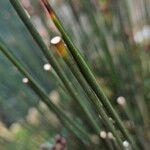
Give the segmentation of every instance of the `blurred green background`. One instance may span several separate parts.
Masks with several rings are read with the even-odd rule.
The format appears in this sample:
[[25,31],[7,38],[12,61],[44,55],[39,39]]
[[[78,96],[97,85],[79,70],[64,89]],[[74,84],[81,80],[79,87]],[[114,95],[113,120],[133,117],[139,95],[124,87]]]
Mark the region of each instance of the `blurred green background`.
[[[98,84],[100,83],[105,93],[109,98],[114,107],[124,122],[125,126],[129,129],[138,142],[141,149],[148,149],[150,136],[149,121],[150,77],[149,59],[150,45],[150,14],[149,10],[150,2],[147,0],[89,0],[49,0],[58,15],[70,37],[81,51],[82,54],[96,76]],[[56,117],[26,84],[23,84],[27,81],[0,51],[0,150],[31,150],[42,149],[41,145],[44,144],[50,149],[55,143],[60,135],[66,139],[67,143],[66,149],[91,149],[83,143],[68,131],[59,121]],[[5,41],[12,52],[25,66],[27,69],[44,89],[55,104],[61,107],[65,110],[67,115],[72,116],[76,122],[86,127],[91,134],[91,138],[97,143],[97,137],[93,132],[89,124],[84,125],[84,117],[68,93],[63,91],[59,81],[55,77],[51,67],[37,45],[16,13],[8,0],[0,0],[0,37]],[[31,20],[48,46],[50,46],[50,39],[54,36],[60,34],[44,11],[39,0],[20,0],[23,6],[29,14]],[[68,78],[73,84],[82,99],[86,99],[86,96],[74,77],[69,70],[60,57],[56,54],[55,50],[51,48],[60,65],[65,72]],[[101,120],[99,123],[103,132],[108,134],[108,130]],[[126,101],[125,109],[119,102],[119,98]],[[104,144],[98,141],[100,149],[105,149]],[[110,54],[110,57],[106,50],[105,41]],[[87,107],[91,108],[88,102]]]

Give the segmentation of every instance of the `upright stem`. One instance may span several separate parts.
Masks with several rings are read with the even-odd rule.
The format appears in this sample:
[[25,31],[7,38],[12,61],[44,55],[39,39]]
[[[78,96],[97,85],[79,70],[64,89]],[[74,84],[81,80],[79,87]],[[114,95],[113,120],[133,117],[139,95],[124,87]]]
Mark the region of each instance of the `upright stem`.
[[0,39],[0,49],[5,55],[17,68],[24,76],[28,78],[29,82],[29,85],[34,91],[48,107],[49,109],[53,111],[66,127],[78,137],[81,139],[85,139],[84,138],[88,141],[91,141],[89,136],[88,133],[79,127],[80,126],[67,117],[65,113],[58,107],[54,104],[53,104],[52,100],[50,100],[46,93],[44,91],[40,86],[26,70],[20,62],[11,54],[9,49],[6,46],[4,42]]
[[[91,89],[88,84],[79,70],[79,69],[71,58],[72,57],[69,57],[68,53],[66,48],[65,47],[63,42],[62,41],[58,41],[60,42],[56,43],[56,47],[58,51],[59,52],[62,52],[62,49],[66,50],[65,54],[66,53],[68,54],[64,55],[61,55],[63,59],[66,63],[74,75],[85,92],[88,97],[89,97],[93,104],[97,106],[98,104],[99,108],[98,106],[96,110],[99,116],[100,113],[100,115],[110,130],[114,135],[114,138],[115,136],[118,143],[120,146],[121,147],[122,147],[122,143],[121,139],[118,134],[112,123],[109,119],[109,118],[104,109],[101,102],[98,99],[98,98]],[[99,134],[100,130],[99,126],[96,124],[95,123],[96,129],[95,127],[97,134]],[[58,46],[59,45],[61,46]],[[61,54],[63,53],[60,53]]]
[[19,4],[18,0],[9,0],[19,16],[20,16],[21,19],[26,26],[33,38],[37,43],[41,49],[45,56],[56,72],[64,84],[66,88],[69,92],[70,96],[71,95],[78,105],[82,110],[84,112],[85,116],[90,124],[95,128],[95,121],[88,109],[85,105],[83,101],[81,99],[78,94],[73,87],[71,83],[68,79],[64,72],[59,65],[53,55],[53,54],[45,44],[41,37],[35,28],[26,14],[20,3]]
[[[110,102],[106,96],[103,92],[101,88],[98,84],[94,75],[91,71],[90,69],[84,60],[80,52],[71,40],[67,34],[58,18],[53,10],[47,0],[43,0],[43,2],[49,13],[54,23],[62,35],[63,38],[75,61],[77,63],[80,70],[83,75],[89,84],[92,88],[95,93],[101,101],[102,103],[105,107],[107,111],[112,117],[115,121],[118,126],[124,135],[131,144],[134,149],[136,150],[138,149],[135,144],[132,138],[124,126],[123,123],[114,109]],[[99,107],[99,109],[101,108],[97,105],[96,107]]]

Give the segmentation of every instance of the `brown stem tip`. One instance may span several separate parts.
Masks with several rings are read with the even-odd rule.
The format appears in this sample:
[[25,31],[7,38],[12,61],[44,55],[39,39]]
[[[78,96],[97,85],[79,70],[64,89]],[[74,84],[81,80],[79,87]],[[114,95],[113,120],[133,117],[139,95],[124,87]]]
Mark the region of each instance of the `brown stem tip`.
[[52,18],[52,19],[56,16],[54,11],[48,1],[49,0],[41,0],[41,1],[44,5],[46,9]]
[[52,38],[50,43],[55,46],[58,52],[62,57],[66,57],[67,55],[67,50],[65,45],[61,37],[60,36],[56,36]]

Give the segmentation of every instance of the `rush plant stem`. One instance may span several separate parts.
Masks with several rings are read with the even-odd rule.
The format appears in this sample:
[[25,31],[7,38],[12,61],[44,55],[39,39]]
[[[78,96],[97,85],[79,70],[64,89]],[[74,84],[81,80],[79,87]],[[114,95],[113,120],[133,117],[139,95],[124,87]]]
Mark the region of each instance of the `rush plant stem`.
[[[100,115],[108,127],[109,129],[113,134],[116,139],[116,142],[117,140],[119,146],[122,147],[122,143],[121,139],[118,134],[112,123],[109,119],[109,118],[106,113],[103,107],[101,102],[98,99],[98,98],[93,92],[80,72],[77,66],[76,65],[68,55],[67,57],[63,57],[64,60],[70,69],[77,79],[79,83],[83,89],[94,105],[98,105],[99,107],[97,109],[98,114],[100,114]],[[100,130],[99,127],[99,126],[96,127],[98,135]]]
[[88,122],[95,128],[95,121],[93,117],[86,106],[85,105],[81,99],[78,94],[75,90],[65,74],[65,72],[61,69],[54,56],[53,55],[53,54],[45,44],[41,37],[37,31],[28,17],[20,3],[19,4],[18,0],[9,0],[19,16],[20,16],[21,19],[26,26],[33,38],[37,43],[38,45],[41,49],[45,56],[48,60],[49,62],[52,66],[58,75],[59,77],[62,81],[69,93],[74,99],[78,105],[82,110],[84,112],[85,116],[86,117]]
[[[81,72],[89,84],[92,88],[95,93],[98,97],[99,99],[105,107],[105,108],[107,111],[112,117],[115,121],[117,125],[120,129],[123,134],[130,143],[135,150],[137,150],[138,149],[134,141],[127,130],[126,129],[123,124],[123,123],[116,112],[106,96],[103,92],[101,88],[97,82],[97,81],[94,75],[91,71],[90,69],[84,60],[80,52],[71,40],[67,34],[61,23],[53,10],[48,2],[46,4],[44,3],[54,23],[62,35],[63,38],[67,46],[75,61],[78,65],[78,68],[79,66]],[[101,109],[97,103],[96,107],[100,109]]]
[[94,15],[93,10],[91,10],[91,2],[88,0],[84,1],[81,1],[82,4],[87,13],[87,17],[89,18],[89,22],[90,21],[92,26],[93,32],[97,37],[99,41],[100,46],[103,50],[105,55],[105,57],[109,65],[110,70],[109,74],[111,75],[112,82],[114,86],[116,89],[116,90],[120,89],[119,84],[120,86],[120,83],[118,75],[116,71],[116,70],[113,59],[109,50],[106,39],[105,38],[104,33],[103,33],[101,28],[99,27]]
[[41,99],[48,107],[51,110],[55,113],[60,120],[66,127],[68,129],[76,135],[76,136],[84,141],[85,138],[88,142],[91,142],[89,135],[86,131],[85,131],[77,124],[67,117],[65,113],[52,102],[44,91],[40,86],[26,70],[20,62],[11,54],[9,49],[6,46],[4,42],[0,39],[0,49],[5,55],[16,67],[24,76],[28,78],[29,82],[29,84],[28,84]]

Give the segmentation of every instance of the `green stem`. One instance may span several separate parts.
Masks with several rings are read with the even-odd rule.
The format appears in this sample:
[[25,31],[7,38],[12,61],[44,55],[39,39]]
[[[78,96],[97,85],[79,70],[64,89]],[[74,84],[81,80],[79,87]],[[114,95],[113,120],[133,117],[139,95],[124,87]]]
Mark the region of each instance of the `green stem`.
[[[78,65],[80,69],[81,72],[89,84],[92,88],[95,93],[98,97],[99,99],[105,107],[107,111],[112,117],[115,121],[118,126],[124,135],[131,144],[132,146],[135,150],[138,149],[135,144],[134,140],[132,138],[129,133],[124,126],[123,123],[114,109],[109,100],[103,92],[100,86],[99,86],[95,77],[88,66],[80,53],[80,52],[71,40],[67,34],[58,18],[56,18],[52,20],[62,35],[63,38],[74,59]],[[95,107],[99,107],[98,105]]]
[[33,38],[37,43],[38,45],[41,49],[45,56],[56,72],[64,84],[66,88],[69,92],[70,96],[71,95],[78,105],[82,110],[85,114],[85,117],[87,117],[87,119],[92,126],[95,126],[95,121],[92,116],[91,114],[81,99],[78,95],[78,94],[73,87],[71,83],[68,79],[64,72],[60,67],[53,55],[53,54],[45,44],[41,37],[35,28],[25,12],[21,5],[18,1],[19,0],[9,0],[19,16],[20,16],[21,19],[26,26]]
[[[75,63],[72,60],[69,56],[68,57],[64,57],[63,56],[64,60],[70,69],[77,79],[79,83],[82,87],[85,92],[90,99],[94,105],[98,105],[97,110],[98,114],[100,114],[104,121],[107,125],[110,130],[114,135],[114,136],[118,142],[120,146],[122,146],[122,142],[120,137],[119,137],[117,132],[115,128],[113,126],[112,122],[110,122],[109,118],[106,113],[101,103],[98,99],[98,98],[93,92],[82,75],[79,70]],[[95,128],[97,133],[99,134],[100,130],[99,126],[95,124],[96,128]]]
[[62,110],[59,108],[54,104],[52,102],[44,91],[40,86],[33,78],[25,69],[21,63],[10,53],[8,48],[6,46],[4,42],[0,39],[0,49],[5,55],[17,68],[23,75],[29,79],[29,85],[34,91],[42,100],[48,107],[48,108],[52,110],[67,128],[68,129],[72,132],[78,137],[83,140],[84,139],[85,139],[90,142],[91,141],[88,133],[85,131],[77,124],[67,117],[63,110]]
[[85,9],[87,13],[87,18],[88,16],[89,20],[91,23],[93,29],[93,33],[96,34],[97,37],[99,41],[100,46],[103,50],[105,55],[105,57],[109,65],[111,71],[110,74],[111,76],[112,82],[116,89],[119,89],[120,82],[119,79],[118,74],[117,74],[114,62],[108,47],[107,42],[105,38],[105,36],[101,28],[99,27],[94,15],[93,11],[91,9],[91,2],[88,0],[86,1],[81,1],[81,2]]

